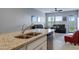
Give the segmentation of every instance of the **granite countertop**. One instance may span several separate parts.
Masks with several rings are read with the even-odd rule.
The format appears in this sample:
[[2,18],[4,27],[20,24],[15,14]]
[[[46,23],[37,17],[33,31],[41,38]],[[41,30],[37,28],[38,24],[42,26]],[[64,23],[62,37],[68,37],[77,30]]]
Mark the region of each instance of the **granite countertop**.
[[28,44],[42,36],[43,36],[49,33],[50,32],[55,31],[52,29],[32,29],[30,30],[26,30],[25,33],[34,32],[38,32],[42,33],[38,35],[28,39],[23,39],[15,38],[14,36],[20,35],[21,34],[20,30],[19,32],[15,32],[3,34],[0,35],[0,50],[11,50],[19,47],[23,45]]

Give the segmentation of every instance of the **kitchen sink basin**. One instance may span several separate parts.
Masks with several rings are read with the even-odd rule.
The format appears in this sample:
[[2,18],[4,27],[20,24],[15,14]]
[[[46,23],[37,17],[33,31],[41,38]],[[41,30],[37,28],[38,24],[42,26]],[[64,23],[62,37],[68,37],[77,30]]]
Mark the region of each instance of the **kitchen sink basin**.
[[19,35],[14,37],[16,38],[23,39],[27,39],[31,38],[31,36]]
[[15,38],[24,39],[28,39],[38,35],[42,33],[35,32],[31,32],[29,33],[25,33],[27,34],[15,36]]
[[29,32],[31,33],[27,33],[24,35],[34,36],[36,36],[42,33],[33,32]]

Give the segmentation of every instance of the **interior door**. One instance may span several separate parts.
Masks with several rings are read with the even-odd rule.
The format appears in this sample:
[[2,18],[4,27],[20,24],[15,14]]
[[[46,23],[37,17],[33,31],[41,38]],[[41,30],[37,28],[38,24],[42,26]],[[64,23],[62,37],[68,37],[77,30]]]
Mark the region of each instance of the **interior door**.
[[68,32],[74,32],[76,28],[76,20],[75,16],[69,16],[68,23]]
[[79,18],[78,16],[77,24],[77,28],[79,31]]
[[47,26],[50,27],[54,24],[54,18],[55,17],[51,16],[47,18]]

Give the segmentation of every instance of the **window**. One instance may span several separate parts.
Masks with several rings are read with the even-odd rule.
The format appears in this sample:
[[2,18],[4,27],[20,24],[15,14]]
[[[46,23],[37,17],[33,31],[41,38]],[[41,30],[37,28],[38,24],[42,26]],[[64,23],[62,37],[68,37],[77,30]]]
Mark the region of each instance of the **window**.
[[37,22],[37,16],[32,16],[32,22]]
[[39,16],[38,18],[38,22],[41,22],[41,20]]
[[63,21],[63,17],[61,16],[49,16],[47,19],[47,25],[51,27],[52,25],[57,23],[57,24],[62,22]]
[[70,16],[69,19],[69,21],[74,21],[75,17],[74,16]]
[[79,16],[78,18],[78,31],[79,29]]
[[51,17],[48,17],[48,22],[51,22]]
[[48,17],[48,22],[54,22],[54,17]]
[[31,21],[34,25],[35,24],[41,22],[41,21],[40,17],[34,16],[32,16]]
[[68,28],[69,32],[74,32],[76,28],[75,25],[76,25],[75,22],[75,16],[69,16],[68,25],[69,30]]
[[56,16],[55,19],[55,21],[63,21],[62,18],[62,16]]
[[54,17],[52,16],[53,17],[48,17],[47,22],[48,26],[52,26],[54,22]]

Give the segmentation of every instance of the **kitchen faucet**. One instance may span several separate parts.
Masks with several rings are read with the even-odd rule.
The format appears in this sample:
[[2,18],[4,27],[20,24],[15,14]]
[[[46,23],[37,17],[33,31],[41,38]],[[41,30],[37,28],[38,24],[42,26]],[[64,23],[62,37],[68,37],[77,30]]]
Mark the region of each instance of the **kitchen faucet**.
[[30,25],[25,28],[24,29],[25,24],[23,24],[22,27],[22,35],[24,35],[25,30],[32,26],[33,24]]
[[25,24],[23,24],[22,27],[22,35],[24,35],[24,28]]

